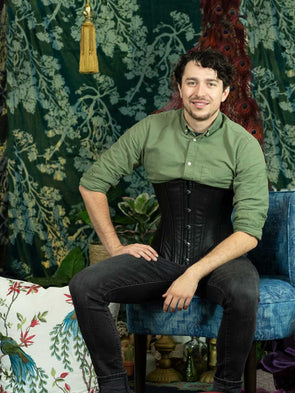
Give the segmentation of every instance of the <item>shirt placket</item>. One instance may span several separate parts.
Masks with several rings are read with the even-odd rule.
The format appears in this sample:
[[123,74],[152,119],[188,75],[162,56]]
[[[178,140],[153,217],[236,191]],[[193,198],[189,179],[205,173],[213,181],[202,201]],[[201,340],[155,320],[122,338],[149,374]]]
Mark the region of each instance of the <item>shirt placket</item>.
[[202,140],[203,136],[194,137],[193,135],[190,140],[188,144],[188,146],[184,168],[184,178],[189,179],[193,179],[196,181],[200,181],[201,179],[201,169],[200,165],[198,152],[200,148],[200,144]]
[[[187,181],[185,190],[184,201],[185,199],[184,216],[184,259],[183,263],[186,265],[190,264],[191,259],[192,231],[192,212],[191,189],[191,181]],[[192,179],[196,181],[200,181],[201,177],[200,164],[198,161],[198,152],[200,147],[200,143],[203,136],[191,136],[188,146],[185,164],[184,174],[185,178]]]

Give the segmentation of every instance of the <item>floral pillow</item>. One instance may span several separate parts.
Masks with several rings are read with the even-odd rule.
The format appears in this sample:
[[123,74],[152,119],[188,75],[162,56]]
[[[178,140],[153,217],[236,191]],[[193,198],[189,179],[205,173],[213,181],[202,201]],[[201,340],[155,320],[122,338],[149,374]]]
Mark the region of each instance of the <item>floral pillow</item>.
[[[87,349],[79,329],[68,287],[59,288],[53,287],[46,289],[31,283],[0,277],[0,393],[94,393],[99,391],[92,363]],[[111,305],[111,312],[117,313],[116,305]]]

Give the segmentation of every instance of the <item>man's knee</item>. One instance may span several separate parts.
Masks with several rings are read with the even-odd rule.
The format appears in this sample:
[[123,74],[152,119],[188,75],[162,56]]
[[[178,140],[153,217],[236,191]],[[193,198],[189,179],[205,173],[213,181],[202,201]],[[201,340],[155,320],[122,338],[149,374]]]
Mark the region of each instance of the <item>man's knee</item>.
[[71,280],[69,284],[69,290],[71,294],[74,303],[83,302],[83,298],[86,298],[87,296],[94,297],[99,297],[100,287],[100,282],[104,282],[100,278],[98,272],[94,272],[91,268],[85,268],[74,276]]
[[256,312],[259,300],[259,280],[256,280],[253,276],[253,280],[247,282],[243,278],[234,280],[232,280],[228,288],[228,303],[232,309],[242,313],[242,314],[246,314]]
[[253,310],[257,308],[259,297],[259,276],[255,267],[251,263],[251,262],[244,258],[240,258],[236,260],[229,262],[228,270],[224,269],[224,273],[228,278],[225,280],[223,289],[226,301],[232,307],[244,310]]
[[69,290],[72,297],[72,298],[81,291],[81,284],[79,274],[78,272],[70,281],[69,284]]

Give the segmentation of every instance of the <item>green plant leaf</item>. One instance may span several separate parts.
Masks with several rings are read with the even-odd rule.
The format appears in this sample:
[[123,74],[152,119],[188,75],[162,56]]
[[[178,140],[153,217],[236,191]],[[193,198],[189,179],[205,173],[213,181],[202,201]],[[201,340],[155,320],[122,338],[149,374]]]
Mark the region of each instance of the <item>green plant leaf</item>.
[[123,214],[129,217],[132,217],[134,214],[134,201],[129,204],[129,201],[122,201],[124,202],[119,202],[118,205],[119,209],[121,210]]
[[55,274],[54,277],[59,278],[64,278],[68,279],[68,281],[77,273],[82,270],[85,266],[85,260],[81,250],[79,247],[74,247],[69,253],[63,260],[60,265]]
[[112,218],[112,222],[115,224],[119,224],[127,226],[127,225],[134,224],[134,220],[129,217],[116,215]]
[[52,287],[50,286],[61,287],[69,284],[69,278],[67,277],[62,277],[50,276],[46,277],[31,277],[28,281],[39,285],[45,288]]
[[146,193],[142,193],[135,199],[134,208],[136,212],[142,214],[146,214],[147,212],[150,200],[150,198],[148,194]]
[[87,210],[84,210],[80,212],[79,217],[80,218],[87,224],[92,226],[91,220],[90,220]]

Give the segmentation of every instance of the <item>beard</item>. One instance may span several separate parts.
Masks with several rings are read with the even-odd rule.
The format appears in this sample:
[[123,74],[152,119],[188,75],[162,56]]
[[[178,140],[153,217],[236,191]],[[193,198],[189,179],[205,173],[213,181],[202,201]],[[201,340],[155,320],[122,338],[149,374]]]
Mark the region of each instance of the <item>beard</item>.
[[204,114],[199,114],[191,109],[191,108],[185,105],[184,104],[184,108],[191,118],[197,121],[205,121],[211,118],[212,118],[218,113],[219,109],[219,108],[212,112],[208,112]]

